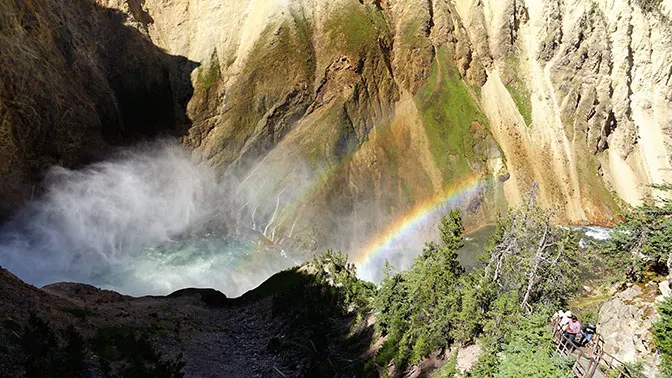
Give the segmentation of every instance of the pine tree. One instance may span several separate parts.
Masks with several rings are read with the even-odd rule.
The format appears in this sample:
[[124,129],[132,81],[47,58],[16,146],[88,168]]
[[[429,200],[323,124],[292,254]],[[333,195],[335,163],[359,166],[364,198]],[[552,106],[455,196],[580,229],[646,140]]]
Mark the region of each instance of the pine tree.
[[[604,244],[600,246],[600,251],[615,270],[624,273],[627,278],[632,281],[641,280],[643,272],[648,269],[652,269],[664,273],[672,267],[672,206],[672,202],[666,198],[661,198],[656,201],[649,199],[645,205],[632,209],[627,210],[624,215],[624,220],[614,229],[609,240]],[[672,192],[672,186],[668,185],[653,186],[664,193]]]
[[565,296],[577,286],[580,263],[578,253],[578,243],[574,234],[569,230],[551,224],[553,216],[552,212],[541,208],[536,203],[534,188],[526,200],[499,220],[497,231],[494,236],[495,241],[488,252],[488,260],[485,270],[485,279],[496,284],[500,293],[518,292],[521,310],[527,313],[532,312],[532,305],[538,303],[559,305],[565,300]]
[[661,372],[666,376],[672,376],[672,298],[668,297],[663,302],[658,305],[658,312],[660,316],[659,321],[653,324],[655,342],[658,350],[662,358]]
[[464,272],[458,261],[457,249],[461,248],[464,228],[459,210],[454,210],[441,220],[439,227],[441,238],[440,243],[430,242],[426,244],[420,256],[417,257],[410,271],[403,273],[392,275],[390,265],[386,266],[386,274],[375,302],[379,331],[387,334],[388,338],[382,348],[377,359],[379,363],[388,361],[393,358],[395,365],[399,368],[404,366],[409,362],[415,362],[432,351],[449,345],[453,341],[452,330],[458,318],[462,299],[460,288],[461,278]]

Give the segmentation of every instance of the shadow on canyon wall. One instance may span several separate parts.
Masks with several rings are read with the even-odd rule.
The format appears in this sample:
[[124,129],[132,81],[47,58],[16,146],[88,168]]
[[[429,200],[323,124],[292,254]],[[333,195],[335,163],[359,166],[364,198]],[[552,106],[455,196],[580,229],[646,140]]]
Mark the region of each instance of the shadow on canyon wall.
[[[178,137],[185,135],[191,124],[186,114],[186,106],[193,93],[190,74],[199,64],[181,56],[170,55],[152,43],[142,31],[153,20],[138,7],[131,7],[132,18],[118,11],[98,6],[93,0],[77,0],[65,3],[46,0],[0,0],[0,82],[0,221],[7,218],[42,191],[40,183],[47,168],[54,165],[75,168],[104,158],[117,147],[163,135]],[[130,23],[141,24],[139,30],[126,24]]]

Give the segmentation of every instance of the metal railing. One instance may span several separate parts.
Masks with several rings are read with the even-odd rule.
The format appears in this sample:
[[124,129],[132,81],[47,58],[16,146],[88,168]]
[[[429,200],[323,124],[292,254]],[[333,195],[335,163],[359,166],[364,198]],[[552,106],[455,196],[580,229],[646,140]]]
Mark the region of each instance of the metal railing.
[[572,368],[572,372],[579,378],[606,377],[631,378],[637,378],[644,377],[639,373],[634,371],[625,364],[612,355],[604,352],[604,340],[597,332],[591,341],[584,348],[578,345],[565,336],[564,332],[560,326],[559,319],[555,319],[551,324],[553,331],[553,337],[557,345],[556,353],[574,357],[576,360]]

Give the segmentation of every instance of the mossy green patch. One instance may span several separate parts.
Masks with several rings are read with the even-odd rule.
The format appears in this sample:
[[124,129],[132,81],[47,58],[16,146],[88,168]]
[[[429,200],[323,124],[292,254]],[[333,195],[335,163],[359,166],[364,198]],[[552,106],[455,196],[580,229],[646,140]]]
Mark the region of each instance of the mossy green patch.
[[422,42],[426,41],[425,36],[425,27],[424,23],[419,19],[415,18],[410,20],[403,25],[401,34],[403,41],[407,44],[412,48],[421,46]]
[[532,125],[532,112],[531,95],[529,90],[526,85],[526,80],[521,76],[520,59],[518,55],[512,52],[504,61],[503,74],[505,78],[505,86],[515,103],[519,112],[525,121],[527,126]]
[[[311,27],[306,20],[298,18],[281,25],[269,26],[254,45],[239,80],[230,89],[228,95],[230,99],[228,110],[225,114],[209,143],[217,154],[214,165],[226,165],[238,156],[238,152],[254,132],[256,125],[269,110],[283,101],[289,94],[301,89],[301,84],[306,88],[314,81],[315,63],[314,54],[311,38]],[[202,81],[207,85],[210,77],[204,73]]]
[[430,148],[438,167],[442,172],[444,181],[448,182],[456,178],[463,177],[471,173],[470,162],[481,161],[485,159],[484,149],[477,148],[478,141],[471,132],[473,122],[484,126],[487,125],[487,120],[466,86],[460,78],[458,71],[449,53],[445,47],[441,47],[437,52],[431,75],[428,81],[416,94],[415,98],[430,144]]
[[530,126],[532,123],[532,108],[530,95],[526,88],[521,84],[515,83],[517,84],[509,84],[505,85],[516,105],[518,110],[523,117],[527,126]]
[[[413,197],[412,193],[397,168],[402,166],[403,153],[398,148],[390,127],[387,125],[378,128],[377,131],[380,139],[378,144],[385,147],[380,150],[384,155],[381,160],[386,163],[381,167],[384,173],[378,184],[389,194],[383,197],[383,205],[380,211],[386,215],[393,215],[394,209],[400,206],[405,205],[407,200]],[[404,196],[403,190],[407,191]]]
[[620,207],[617,202],[615,194],[608,190],[601,178],[598,168],[599,164],[595,156],[587,154],[579,154],[579,159],[577,167],[586,167],[582,170],[577,168],[579,175],[579,180],[585,192],[591,194],[595,199],[594,203],[600,204],[604,207],[603,214],[618,214]]
[[207,90],[214,86],[221,77],[220,68],[218,57],[215,49],[212,54],[208,67],[204,69],[202,66],[198,68],[197,83]]
[[368,5],[357,5],[349,6],[333,12],[325,24],[325,28],[336,49],[343,50],[348,53],[364,52],[377,46],[380,35],[389,34],[389,29],[383,14],[379,9],[367,4]]
[[402,204],[411,203],[413,203],[415,198],[413,191],[407,182],[405,180],[400,182],[401,188],[401,200]]

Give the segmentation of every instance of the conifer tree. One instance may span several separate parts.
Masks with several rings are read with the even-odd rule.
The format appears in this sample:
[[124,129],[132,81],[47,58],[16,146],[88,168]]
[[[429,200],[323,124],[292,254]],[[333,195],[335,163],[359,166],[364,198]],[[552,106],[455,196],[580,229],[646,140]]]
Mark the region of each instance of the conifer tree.
[[[664,274],[672,268],[672,202],[664,196],[656,201],[648,199],[645,205],[632,209],[627,210],[624,215],[624,221],[619,224],[611,234],[611,238],[599,248],[601,252],[616,270],[624,273],[626,277],[632,281],[640,280],[644,271],[648,269],[652,269]],[[672,192],[672,185],[658,185],[653,187],[666,195]]]
[[445,348],[453,342],[452,329],[457,321],[462,299],[460,288],[461,277],[464,272],[459,263],[457,251],[462,245],[462,241],[464,228],[459,210],[454,210],[441,220],[439,227],[441,242],[428,242],[423,249],[421,255],[417,257],[410,271],[392,275],[389,265],[374,305],[378,311],[379,331],[387,334],[388,338],[379,354],[379,363],[393,358],[396,367],[402,367],[409,362],[414,362],[436,349]]
[[662,358],[661,371],[665,376],[672,376],[672,298],[668,297],[667,299],[658,305],[658,312],[660,316],[659,321],[653,324],[655,341],[658,350]]
[[567,298],[563,298],[577,286],[580,263],[578,253],[578,242],[571,230],[552,225],[553,213],[536,205],[535,186],[525,200],[499,221],[498,229],[495,235],[496,241],[489,252],[489,258],[485,270],[485,279],[496,284],[500,293],[518,292],[521,310],[530,314],[533,303],[560,304]]

